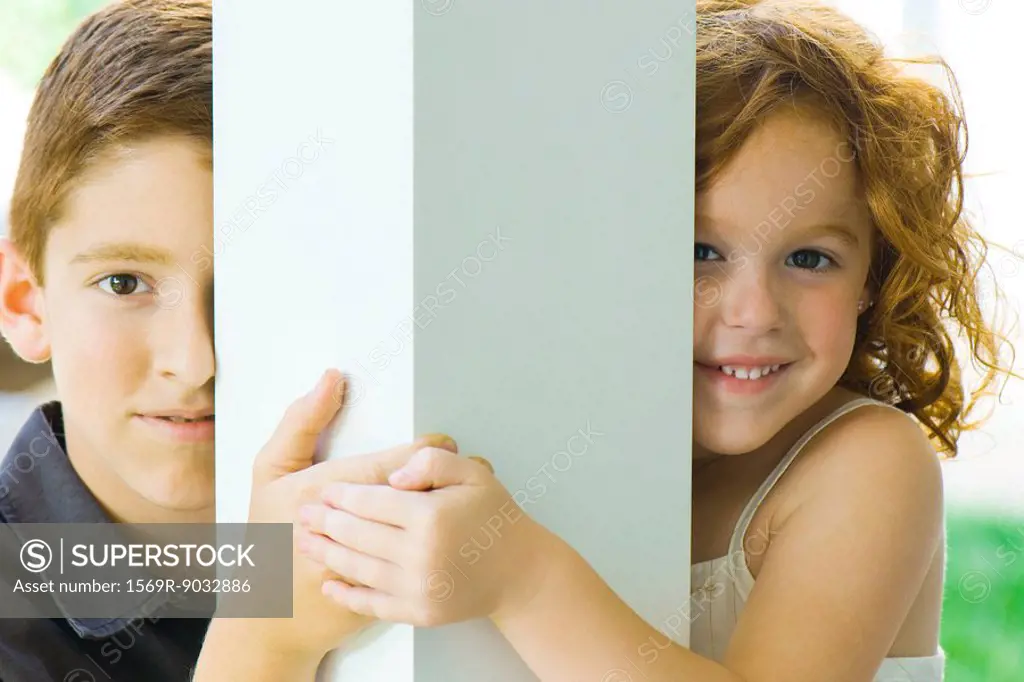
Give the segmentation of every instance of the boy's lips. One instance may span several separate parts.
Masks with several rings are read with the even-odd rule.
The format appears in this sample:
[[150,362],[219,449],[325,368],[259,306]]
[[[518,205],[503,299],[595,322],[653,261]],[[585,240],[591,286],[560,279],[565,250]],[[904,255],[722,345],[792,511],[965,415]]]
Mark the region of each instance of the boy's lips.
[[196,420],[207,418],[212,418],[214,415],[214,408],[191,409],[187,410],[183,409],[150,410],[140,413],[141,416],[157,418],[168,418]]
[[215,425],[215,417],[212,409],[200,410],[165,410],[136,414],[135,417],[143,424],[161,437],[166,438],[179,442],[197,442],[212,441],[214,437]]

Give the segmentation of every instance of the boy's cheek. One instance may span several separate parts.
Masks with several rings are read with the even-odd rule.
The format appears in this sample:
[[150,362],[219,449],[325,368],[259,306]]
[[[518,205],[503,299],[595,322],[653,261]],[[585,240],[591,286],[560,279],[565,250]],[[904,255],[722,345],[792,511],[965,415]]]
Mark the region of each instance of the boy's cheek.
[[109,311],[85,301],[78,305],[61,310],[54,310],[48,321],[55,378],[61,400],[87,401],[97,405],[113,406],[123,411],[134,396],[134,388],[146,379],[147,329]]

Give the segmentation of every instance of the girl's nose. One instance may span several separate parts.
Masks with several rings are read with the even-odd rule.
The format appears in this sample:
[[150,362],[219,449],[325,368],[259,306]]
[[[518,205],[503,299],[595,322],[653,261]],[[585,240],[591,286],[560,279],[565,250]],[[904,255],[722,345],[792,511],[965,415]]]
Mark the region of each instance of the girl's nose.
[[782,311],[779,293],[766,270],[749,264],[744,268],[733,270],[719,277],[722,292],[721,299],[720,313],[722,320],[727,326],[757,332],[766,332],[778,327],[782,318]]

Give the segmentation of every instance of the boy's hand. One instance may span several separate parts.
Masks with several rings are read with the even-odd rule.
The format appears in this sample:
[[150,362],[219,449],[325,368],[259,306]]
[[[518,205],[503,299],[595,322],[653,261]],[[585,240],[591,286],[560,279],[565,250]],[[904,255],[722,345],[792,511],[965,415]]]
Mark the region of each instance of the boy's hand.
[[[294,523],[302,504],[317,500],[324,485],[332,482],[385,483],[392,472],[400,468],[420,449],[431,446],[457,450],[453,440],[441,434],[427,436],[414,443],[371,454],[328,461],[313,465],[318,439],[343,405],[337,398],[343,379],[337,371],[325,373],[314,389],[291,405],[271,438],[258,455],[254,463],[249,522],[254,523]],[[298,553],[293,546],[293,617],[289,619],[252,619],[246,625],[246,632],[259,639],[259,646],[270,647],[287,655],[319,659],[349,636],[369,624],[372,619],[353,613],[322,593],[323,581],[338,578],[335,574]]]
[[422,626],[434,626],[481,617],[499,617],[527,603],[543,579],[546,551],[554,536],[524,513],[493,474],[485,460],[474,462],[440,449],[427,449],[416,454],[405,467],[390,476],[391,486],[342,483],[325,487],[322,502],[304,507],[302,519],[308,531],[301,541],[301,550],[344,579],[327,582],[325,589],[343,608],[372,617]]

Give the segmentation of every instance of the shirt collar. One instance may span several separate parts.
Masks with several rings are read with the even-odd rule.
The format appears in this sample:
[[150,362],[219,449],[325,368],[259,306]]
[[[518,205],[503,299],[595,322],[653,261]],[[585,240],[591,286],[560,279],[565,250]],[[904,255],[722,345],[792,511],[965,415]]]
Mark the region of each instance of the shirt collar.
[[[55,401],[44,404],[34,410],[15,438],[0,466],[0,517],[8,524],[61,523],[109,523],[113,522],[75,471],[67,455],[61,404]],[[70,616],[58,593],[53,595],[55,602],[66,620],[81,637],[95,639],[107,637],[128,627],[132,621],[150,616],[170,599],[166,594],[158,591],[150,594],[141,591],[124,616],[117,618],[78,618]],[[18,536],[23,543],[28,538]]]

